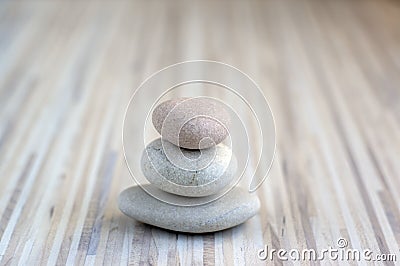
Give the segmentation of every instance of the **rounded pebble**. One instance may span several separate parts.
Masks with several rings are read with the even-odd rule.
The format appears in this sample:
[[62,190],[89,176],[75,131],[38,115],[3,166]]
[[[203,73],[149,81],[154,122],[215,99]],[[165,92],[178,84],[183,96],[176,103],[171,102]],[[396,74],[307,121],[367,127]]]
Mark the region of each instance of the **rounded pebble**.
[[[217,193],[233,181],[234,175],[237,169],[237,160],[229,147],[221,143],[215,146],[215,153],[211,152],[211,148],[206,150],[196,150],[182,149],[164,140],[164,147],[161,139],[159,138],[147,145],[142,155],[141,162],[142,171],[147,180],[163,191],[183,196],[194,197],[199,197],[212,195]],[[196,169],[196,165],[198,170],[188,170],[173,162],[181,164],[185,161]],[[168,155],[164,149],[168,149]]]
[[199,98],[179,98],[166,101],[158,105],[154,110],[152,116],[152,121],[155,128],[161,135],[165,139],[178,146],[188,149],[205,149],[220,143],[228,136],[228,128],[230,119],[229,114],[221,102],[214,99],[201,97]]
[[244,189],[237,187],[233,189],[221,198],[205,205],[193,206],[178,206],[169,204],[161,201],[149,195],[140,186],[134,186],[123,191],[119,196],[118,204],[121,211],[128,216],[142,222],[169,230],[184,232],[197,233],[213,232],[229,228],[235,226],[244,222],[256,214],[260,206],[259,200],[257,196],[249,193]]

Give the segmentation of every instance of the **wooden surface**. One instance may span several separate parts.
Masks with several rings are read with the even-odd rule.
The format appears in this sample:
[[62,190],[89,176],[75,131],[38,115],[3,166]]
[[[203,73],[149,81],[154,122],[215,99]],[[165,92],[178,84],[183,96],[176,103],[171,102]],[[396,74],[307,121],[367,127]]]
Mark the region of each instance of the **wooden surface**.
[[[1,1],[0,7],[0,264],[75,264],[100,265],[121,264],[198,265],[202,264],[251,265],[258,264],[257,251],[267,245],[272,248],[314,248],[318,250],[335,245],[340,236],[347,239],[350,247],[361,249],[369,248],[376,253],[395,253],[400,261],[400,163],[400,3],[395,1],[216,1],[188,2],[126,1],[82,2]],[[176,234],[138,223],[122,215],[116,205],[117,193],[134,184],[123,159],[121,136],[123,115],[131,93],[146,77],[165,66],[188,59],[211,59],[234,65],[248,74],[261,86],[275,115],[278,139],[276,157],[268,179],[257,192],[262,202],[262,209],[258,215],[243,225],[219,233],[199,235]],[[322,263],[347,265],[347,262],[327,261]]]

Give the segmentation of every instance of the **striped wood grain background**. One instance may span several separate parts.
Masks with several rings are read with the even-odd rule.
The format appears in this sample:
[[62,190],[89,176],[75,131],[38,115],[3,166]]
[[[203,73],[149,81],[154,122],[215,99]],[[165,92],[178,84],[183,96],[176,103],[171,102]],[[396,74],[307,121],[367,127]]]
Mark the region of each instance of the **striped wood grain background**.
[[[268,1],[167,1],[71,1],[1,1],[0,7],[0,258],[3,265],[69,264],[104,265],[116,264],[199,265],[203,264],[250,265],[261,263],[257,258],[257,250],[267,244],[272,248],[314,248],[318,250],[335,245],[340,236],[348,239],[350,247],[361,249],[369,248],[376,253],[395,253],[400,261],[400,163],[400,5],[398,1],[340,1],[272,0]],[[173,233],[138,223],[122,215],[115,204],[119,192],[133,183],[123,160],[121,138],[122,118],[131,93],[149,75],[165,66],[188,59],[211,59],[234,65],[248,74],[262,87],[275,115],[278,138],[276,158],[268,179],[257,193],[262,202],[262,211],[242,226],[214,234],[194,235]],[[348,264],[340,261],[325,261],[320,264]]]

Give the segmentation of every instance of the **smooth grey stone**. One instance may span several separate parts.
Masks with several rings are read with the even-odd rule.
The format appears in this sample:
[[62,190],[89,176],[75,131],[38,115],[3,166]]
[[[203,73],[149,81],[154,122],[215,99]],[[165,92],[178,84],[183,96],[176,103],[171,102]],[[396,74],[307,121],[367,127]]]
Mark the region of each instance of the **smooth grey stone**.
[[[122,191],[119,196],[118,202],[120,210],[128,216],[144,223],[170,230],[182,232],[201,233],[218,231],[235,226],[244,222],[256,214],[260,206],[259,198],[254,194],[250,194],[245,190],[239,187],[234,188],[229,192],[219,199],[204,205],[194,206],[178,206],[169,204],[159,200],[146,193],[140,186],[135,186]],[[147,186],[153,186],[149,183]],[[171,195],[173,196],[183,198],[179,196]]]
[[[221,143],[216,146],[213,153],[211,149],[203,150],[196,150],[182,149],[166,141],[163,147],[163,141],[159,138],[148,144],[142,154],[141,163],[142,172],[149,182],[153,184],[160,189],[167,192],[179,195],[191,197],[200,197],[212,195],[219,192],[233,181],[237,168],[237,160],[229,147]],[[184,161],[188,165],[182,164]]]
[[178,146],[189,149],[202,149],[211,147],[223,141],[228,135],[228,128],[230,121],[230,116],[223,104],[216,100],[211,98],[199,97],[201,98],[181,98],[173,99],[160,103],[154,110],[152,116],[152,121],[155,128],[161,135],[165,139]]

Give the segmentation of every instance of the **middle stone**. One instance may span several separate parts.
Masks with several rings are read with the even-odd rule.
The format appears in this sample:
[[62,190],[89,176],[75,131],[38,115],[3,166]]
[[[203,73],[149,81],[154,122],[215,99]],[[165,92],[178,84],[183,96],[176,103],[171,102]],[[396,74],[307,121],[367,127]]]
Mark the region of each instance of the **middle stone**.
[[[168,148],[168,157],[164,150],[161,138],[159,138],[147,145],[142,155],[141,161],[141,165],[144,176],[148,179],[148,181],[164,191],[182,196],[195,197],[209,196],[217,193],[232,181],[237,169],[237,160],[229,147],[221,143],[215,146],[215,153],[210,153],[204,150],[194,150],[184,149],[164,141],[164,146]],[[203,166],[196,170],[190,170],[184,169],[178,164],[182,159],[182,155],[194,165],[200,161]],[[210,163],[204,166],[204,161],[209,161]]]

